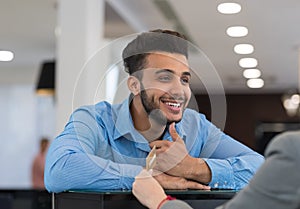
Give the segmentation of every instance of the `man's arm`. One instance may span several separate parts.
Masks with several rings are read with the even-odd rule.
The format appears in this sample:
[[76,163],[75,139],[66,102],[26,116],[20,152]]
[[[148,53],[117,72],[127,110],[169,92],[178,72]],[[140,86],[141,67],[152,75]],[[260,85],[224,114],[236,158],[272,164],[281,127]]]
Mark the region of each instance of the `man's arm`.
[[158,152],[158,169],[171,175],[178,176],[204,183],[209,183],[209,186],[215,188],[240,189],[244,187],[249,181],[263,162],[265,158],[222,132],[208,121],[203,119],[202,124],[202,128],[199,132],[197,140],[205,139],[204,146],[200,152],[200,156],[195,157],[195,154],[188,153],[189,148],[185,146],[183,141],[170,125],[170,133],[174,142],[166,141],[155,141],[151,143],[151,147],[155,145],[161,149]]
[[239,192],[234,198],[224,205],[217,209],[225,208],[235,209],[240,208],[246,209],[259,208],[286,209],[299,208],[300,198],[300,154],[300,131],[292,132],[282,134],[273,139],[267,148],[266,153],[266,161],[258,171],[245,189]]
[[112,161],[113,158],[111,152],[112,150],[108,143],[104,140],[105,135],[103,130],[98,125],[95,119],[95,113],[87,109],[79,109],[81,110],[75,111],[65,129],[52,143],[47,154],[45,170],[45,185],[48,191],[55,192],[60,192],[65,190],[78,189],[90,190],[113,189],[130,189],[135,176],[142,170],[142,166],[116,163]]
[[[119,164],[106,159],[101,158],[95,155],[86,153],[81,150],[77,150],[76,146],[81,146],[71,141],[72,146],[61,145],[58,141],[55,141],[49,150],[49,157],[46,163],[45,174],[45,185],[48,191],[55,192],[61,192],[67,190],[74,190],[78,189],[83,190],[118,189],[130,189],[135,176],[142,168],[141,166],[126,164]],[[67,141],[71,140],[65,139]]]

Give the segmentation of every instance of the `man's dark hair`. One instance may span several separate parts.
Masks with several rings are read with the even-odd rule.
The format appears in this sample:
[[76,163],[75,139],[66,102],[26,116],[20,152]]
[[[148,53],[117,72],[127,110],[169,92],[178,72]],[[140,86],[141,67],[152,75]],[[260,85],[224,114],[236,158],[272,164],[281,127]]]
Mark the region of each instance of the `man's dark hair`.
[[136,72],[143,69],[145,65],[146,61],[146,56],[152,52],[156,51],[182,54],[188,58],[188,47],[187,40],[185,36],[175,31],[158,29],[156,30],[152,30],[148,32],[145,32],[139,35],[132,41],[127,45],[123,51],[122,56],[125,68],[125,71],[131,75]]

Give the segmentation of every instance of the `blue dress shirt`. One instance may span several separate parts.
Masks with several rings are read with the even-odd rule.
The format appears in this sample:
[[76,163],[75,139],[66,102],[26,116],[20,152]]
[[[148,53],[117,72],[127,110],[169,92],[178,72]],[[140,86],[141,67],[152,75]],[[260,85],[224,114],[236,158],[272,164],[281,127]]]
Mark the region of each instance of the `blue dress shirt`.
[[[150,151],[149,142],[134,128],[129,109],[129,101],[127,98],[123,103],[114,105],[104,102],[89,106],[84,106],[74,111],[65,127],[64,131],[52,142],[48,151],[46,159],[45,174],[45,185],[47,190],[51,192],[59,192],[67,190],[94,190],[131,189],[134,178],[145,166],[145,159]],[[212,179],[209,185],[214,188],[241,189],[246,185],[256,171],[264,161],[264,157],[225,134],[206,119],[204,115],[190,109],[185,109],[181,122],[176,124],[176,130],[185,142],[188,151],[191,156],[204,159],[210,168],[212,173]],[[172,140],[168,130],[162,139],[167,140]]]

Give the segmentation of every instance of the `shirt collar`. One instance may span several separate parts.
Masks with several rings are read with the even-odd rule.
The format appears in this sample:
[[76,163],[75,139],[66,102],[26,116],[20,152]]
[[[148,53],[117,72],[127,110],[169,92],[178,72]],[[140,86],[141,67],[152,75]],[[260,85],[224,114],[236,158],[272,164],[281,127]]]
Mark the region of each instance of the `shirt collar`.
[[134,129],[132,120],[131,115],[129,109],[129,100],[127,97],[122,103],[117,105],[113,105],[113,109],[115,120],[114,119],[115,122],[114,139],[118,139],[120,136],[124,136],[131,133]]

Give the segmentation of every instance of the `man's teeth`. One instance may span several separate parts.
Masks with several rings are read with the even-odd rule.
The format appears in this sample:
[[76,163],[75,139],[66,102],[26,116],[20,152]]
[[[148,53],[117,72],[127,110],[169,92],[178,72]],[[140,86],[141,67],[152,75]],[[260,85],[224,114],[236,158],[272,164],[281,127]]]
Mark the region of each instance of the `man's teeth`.
[[180,103],[176,103],[166,102],[166,105],[172,106],[178,108],[180,107]]

